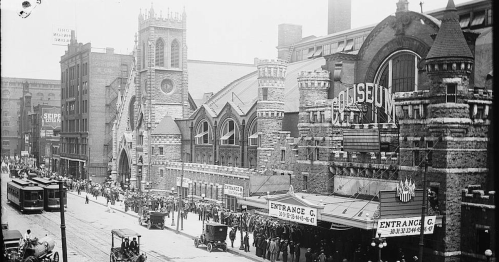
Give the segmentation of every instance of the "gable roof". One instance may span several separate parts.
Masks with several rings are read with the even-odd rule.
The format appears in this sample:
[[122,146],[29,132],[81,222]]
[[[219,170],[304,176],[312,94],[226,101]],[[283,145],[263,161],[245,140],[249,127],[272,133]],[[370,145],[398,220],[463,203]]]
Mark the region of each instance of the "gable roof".
[[[223,109],[225,105],[229,102],[234,106],[235,104],[242,113],[247,114],[257,100],[258,94],[258,77],[257,70],[247,75],[236,80],[213,95],[209,100],[205,102],[205,105],[213,110],[218,115]],[[285,95],[284,99],[285,107],[285,112],[299,112],[299,93],[297,76],[301,71],[305,71],[319,69],[323,65],[325,65],[325,59],[322,57],[314,59],[309,59],[289,64],[288,64],[285,82]]]
[[441,24],[439,31],[431,48],[426,57],[426,60],[442,58],[466,58],[473,59],[473,56],[469,47],[465,39],[460,25],[459,20],[453,0],[449,0]]
[[171,117],[171,116],[166,115],[161,121],[152,131],[151,134],[154,135],[179,135],[181,134],[180,130],[175,122]]

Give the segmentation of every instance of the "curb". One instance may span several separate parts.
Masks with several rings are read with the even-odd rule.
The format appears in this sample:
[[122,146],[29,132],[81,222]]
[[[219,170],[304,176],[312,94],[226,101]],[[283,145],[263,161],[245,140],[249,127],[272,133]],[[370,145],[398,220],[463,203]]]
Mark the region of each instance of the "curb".
[[[227,247],[226,252],[250,259],[254,261],[260,262],[261,260],[253,257],[241,252],[228,248]],[[194,236],[184,232],[178,231],[180,232],[176,232],[176,229],[171,228],[171,226],[165,226],[164,228],[175,233],[191,239],[192,240],[198,237]],[[131,214],[119,209],[114,208],[111,204],[111,209],[133,217],[138,218],[138,215]],[[105,207],[107,207],[108,206],[104,204],[92,199],[93,198],[89,197],[89,201],[99,204]],[[69,193],[80,198],[85,199],[85,197],[74,192],[70,191],[67,192]]]

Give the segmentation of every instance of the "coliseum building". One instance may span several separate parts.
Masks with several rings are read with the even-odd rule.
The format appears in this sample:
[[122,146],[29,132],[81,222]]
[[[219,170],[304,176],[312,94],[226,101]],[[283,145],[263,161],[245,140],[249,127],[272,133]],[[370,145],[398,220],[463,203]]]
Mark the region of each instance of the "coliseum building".
[[[493,179],[489,174],[487,149],[492,106],[492,59],[490,1],[472,1],[456,7],[452,0],[441,10],[434,11],[435,16],[408,10],[408,1],[401,0],[396,3],[396,12],[372,27],[347,30],[316,39],[301,39],[301,28],[294,26],[279,26],[292,40],[279,36],[278,60],[259,60],[257,70],[234,80],[198,106],[189,99],[186,36],[186,14],[159,18],[152,8],[147,14],[140,14],[134,64],[119,106],[113,129],[113,145],[112,178],[139,190],[154,190],[178,193],[191,201],[202,198],[219,203],[232,210],[243,208],[272,216],[271,203],[283,203],[311,209],[318,215],[314,223],[304,223],[327,231],[335,240],[342,255],[352,260],[358,243],[363,253],[378,252],[370,244],[381,220],[419,217],[423,200],[423,174],[430,192],[426,215],[432,219],[432,233],[425,235],[424,259],[428,261],[485,261],[484,249],[495,251],[495,224],[491,222],[489,209],[495,209]],[[419,235],[401,232],[398,236],[387,237],[389,245],[383,253],[383,261],[397,259],[398,249],[404,249],[406,259],[418,254]],[[335,49],[329,43],[317,48],[318,42],[359,31],[363,38],[357,42],[338,44]],[[478,204],[490,218],[478,220],[472,225],[461,223],[479,216]],[[405,197],[398,192],[406,187],[413,193]],[[392,194],[393,205],[387,207],[386,196]]]

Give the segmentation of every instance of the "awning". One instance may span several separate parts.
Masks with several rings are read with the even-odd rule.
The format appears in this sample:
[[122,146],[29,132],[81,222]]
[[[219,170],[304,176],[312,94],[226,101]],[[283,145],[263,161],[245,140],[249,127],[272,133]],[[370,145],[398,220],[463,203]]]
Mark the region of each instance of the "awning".
[[460,19],[460,24],[461,28],[463,28],[468,27],[470,18],[469,16],[465,17],[464,17]]
[[346,51],[351,51],[353,48],[354,43],[353,39],[349,40],[348,40],[346,45],[343,51],[348,52]]
[[483,24],[485,18],[485,14],[483,13],[481,14],[477,14],[479,15],[475,16],[471,24],[471,26],[475,26]]
[[321,45],[321,47],[317,47],[317,49],[315,53],[314,52],[314,57],[317,57],[322,55],[322,49],[323,51],[322,47]]
[[345,46],[345,42],[343,41],[341,42],[339,42],[338,45],[336,52],[341,52],[343,51]]
[[313,57],[314,53],[315,53],[314,50],[315,49],[309,49],[309,54],[308,52],[307,58],[309,58]]
[[60,156],[60,159],[63,159],[71,161],[86,162],[86,160],[78,159],[71,158],[62,156]]
[[201,133],[196,135],[195,138],[199,138],[202,137],[208,133],[208,131]]
[[234,131],[234,130],[229,132],[220,138],[222,139],[220,140],[228,140],[232,135],[233,137]]

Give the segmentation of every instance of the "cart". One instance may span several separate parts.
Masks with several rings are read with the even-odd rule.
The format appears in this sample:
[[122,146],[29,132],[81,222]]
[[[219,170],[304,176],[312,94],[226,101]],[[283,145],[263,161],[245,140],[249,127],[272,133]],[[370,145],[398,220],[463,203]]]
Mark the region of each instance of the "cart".
[[[129,262],[143,262],[147,260],[147,257],[145,253],[140,254],[140,241],[141,235],[132,230],[128,229],[111,229],[112,237],[112,244],[110,256],[110,262],[124,261]],[[135,237],[137,238],[137,246],[136,250],[126,249],[122,251],[121,244],[125,238],[131,239]],[[120,240],[115,247],[115,237]]]
[[143,211],[141,217],[140,215],[138,219],[140,225],[146,224],[146,225],[149,230],[153,226],[163,230],[165,225],[165,216],[168,214],[164,212],[151,211],[145,210],[147,211]]
[[227,249],[227,244],[225,241],[227,237],[227,225],[216,223],[207,223],[205,226],[204,231],[201,236],[194,239],[194,243],[196,248],[200,245],[206,245],[208,252],[212,252],[213,248],[218,248],[225,252]]

